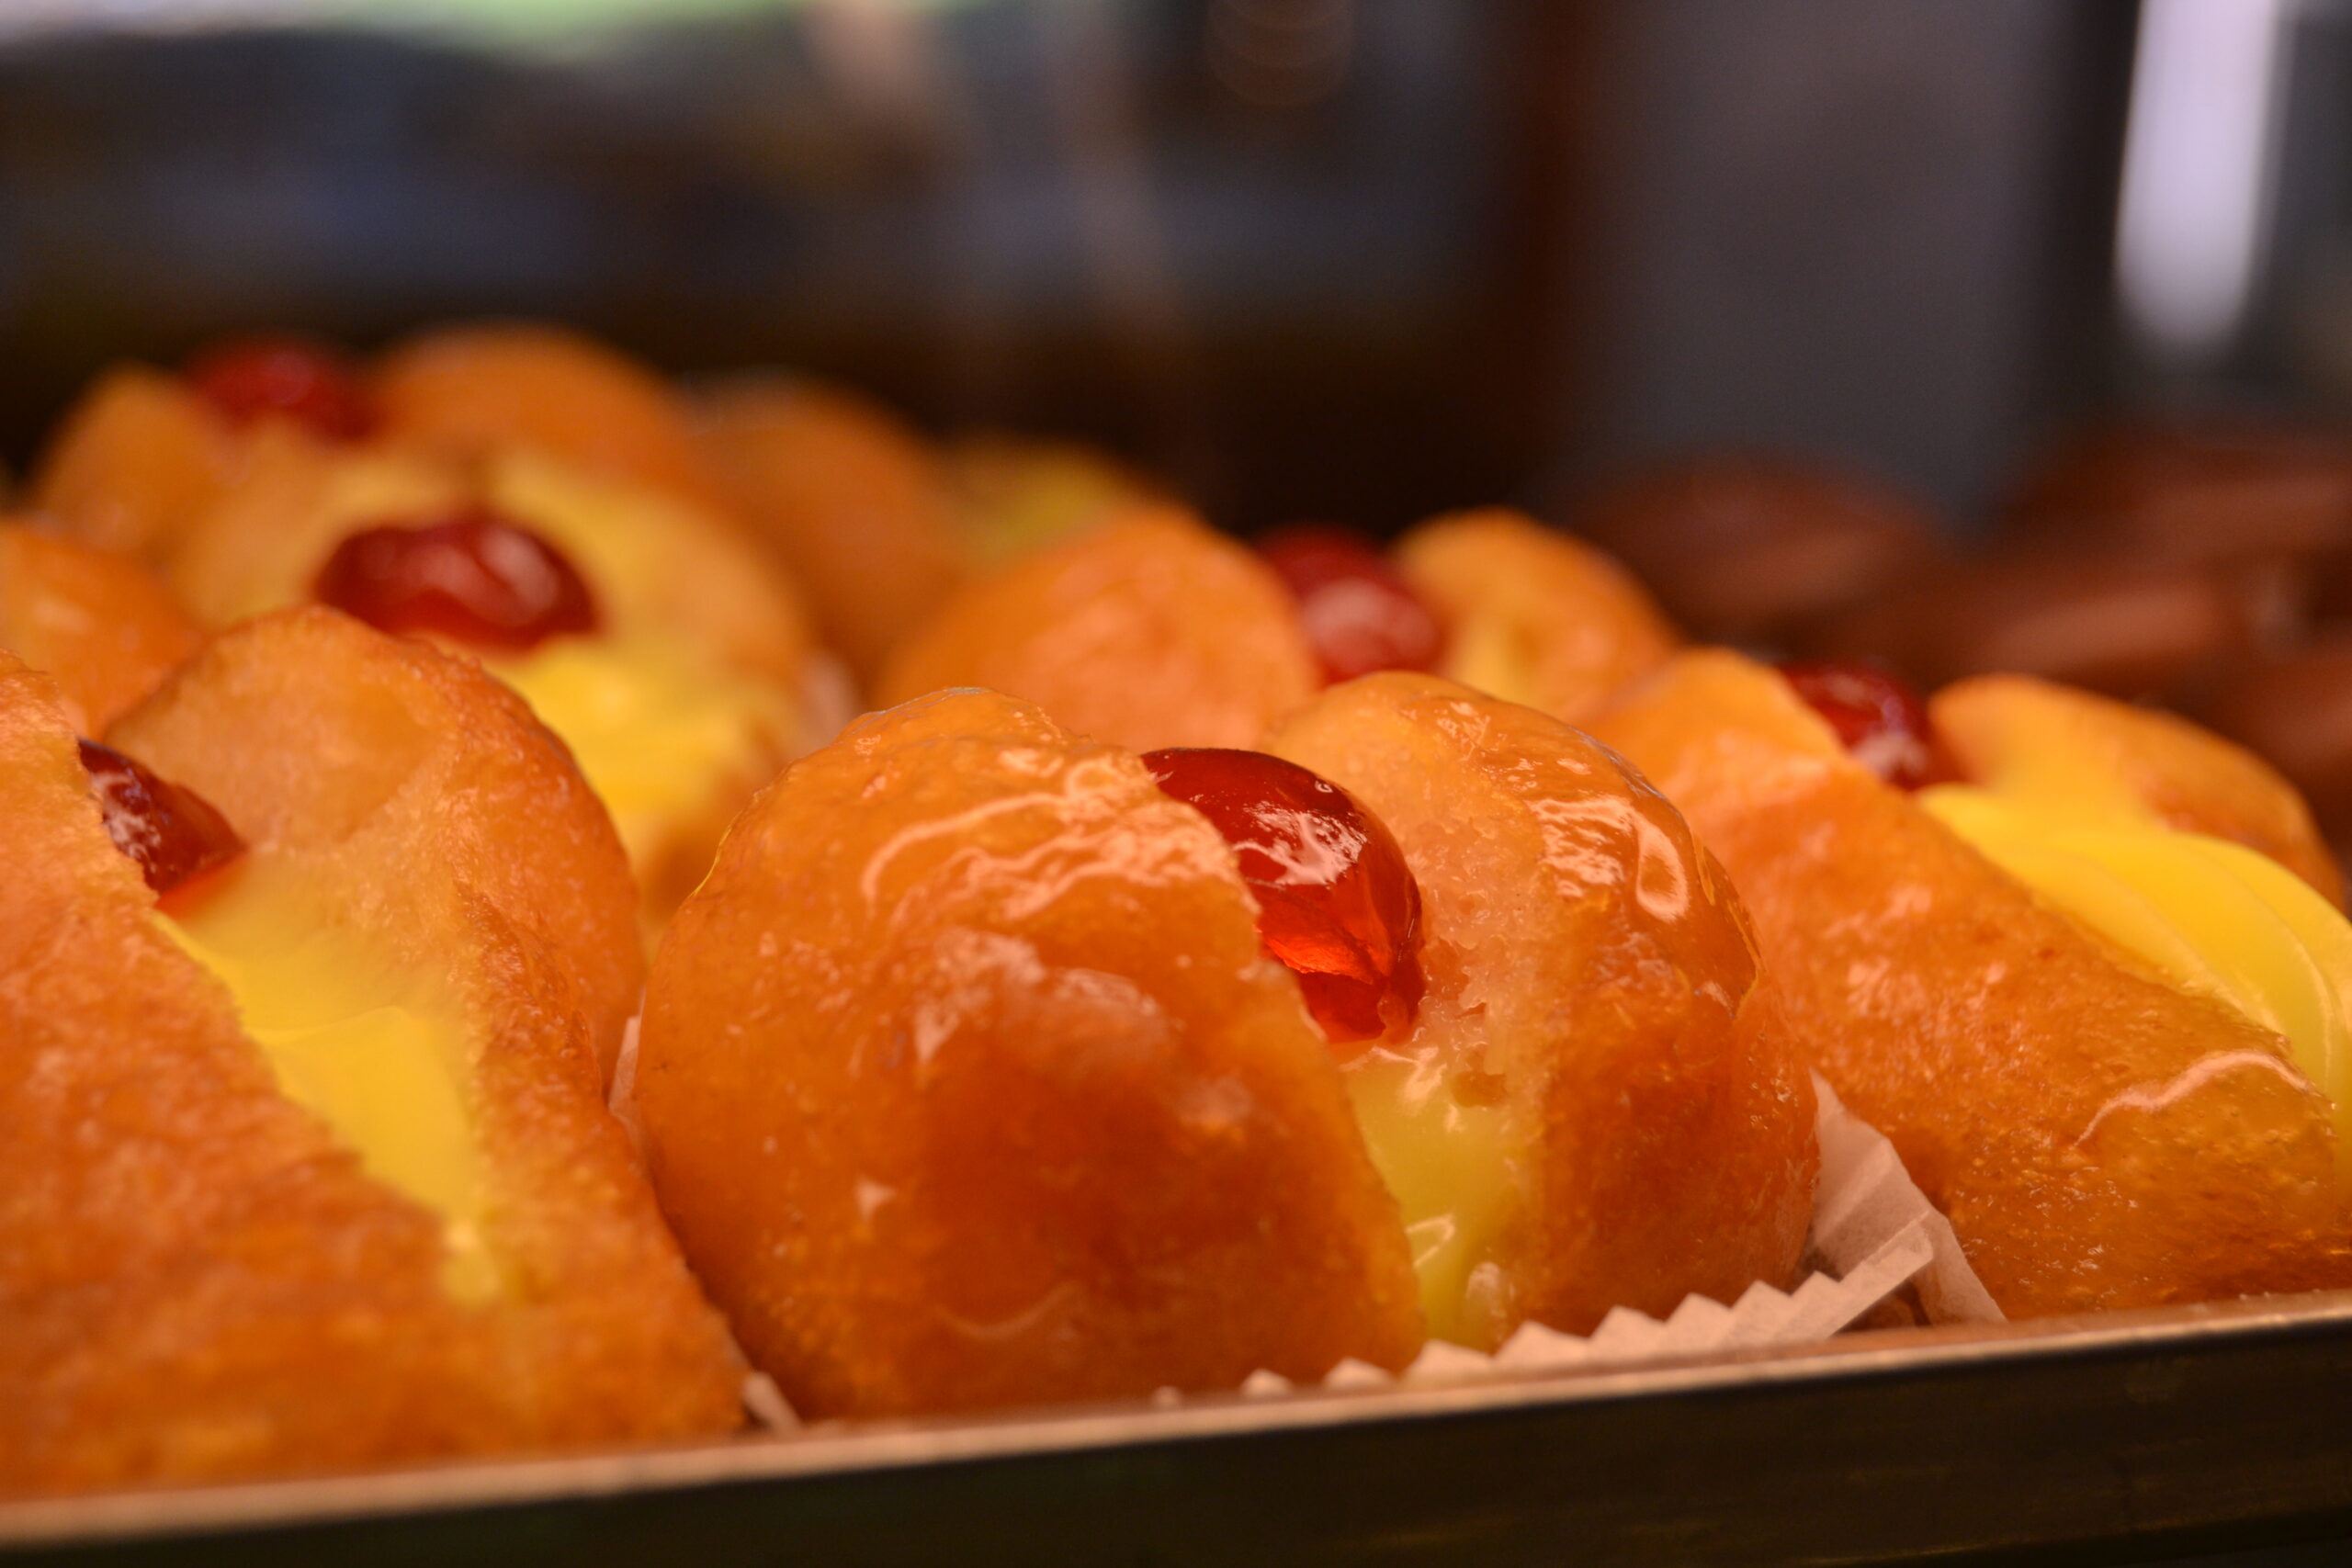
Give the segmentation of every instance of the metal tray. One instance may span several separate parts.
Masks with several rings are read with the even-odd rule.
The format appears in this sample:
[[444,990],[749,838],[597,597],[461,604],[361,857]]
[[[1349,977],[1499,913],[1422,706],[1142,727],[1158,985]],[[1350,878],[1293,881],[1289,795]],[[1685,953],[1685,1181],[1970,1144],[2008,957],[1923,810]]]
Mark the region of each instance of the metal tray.
[[946,1560],[1240,1565],[1282,1562],[1841,1562],[2022,1550],[2075,1562],[2184,1552],[2208,1546],[2352,1535],[2352,1292],[1979,1328],[1864,1333],[1801,1350],[1435,1390],[1336,1393],[1037,1413],[1010,1418],[812,1429],[789,1438],[0,1506],[0,1559],[7,1562],[458,1564],[934,1562]]

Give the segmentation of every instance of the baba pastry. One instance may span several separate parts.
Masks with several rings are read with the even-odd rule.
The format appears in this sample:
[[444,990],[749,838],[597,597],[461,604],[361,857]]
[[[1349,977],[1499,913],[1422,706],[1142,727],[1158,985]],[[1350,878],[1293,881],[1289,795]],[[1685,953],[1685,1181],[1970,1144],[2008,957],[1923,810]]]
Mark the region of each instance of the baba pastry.
[[2181,695],[2196,690],[2217,664],[2267,640],[2283,626],[2281,600],[2256,579],[2150,556],[2034,545],[1999,549],[1926,573],[1907,587],[1826,620],[1807,640],[1807,651],[1823,658],[1878,660],[1931,686],[1988,672],[2026,674],[2126,699]]
[[390,632],[424,636],[471,655],[520,693],[569,746],[613,815],[638,874],[650,931],[700,877],[726,825],[752,792],[817,737],[811,643],[793,584],[729,523],[666,493],[594,474],[540,450],[514,447],[461,463],[382,445],[342,449],[264,438],[244,477],[193,524],[167,563],[167,577],[201,620],[217,626],[305,599],[331,604]]
[[377,428],[376,409],[359,371],[332,346],[301,337],[261,336],[228,341],[198,354],[177,374],[141,365],[119,365],[97,378],[61,422],[36,466],[28,497],[31,507],[85,543],[161,563],[187,526],[232,486],[245,468],[252,443],[266,429],[277,440],[342,443],[362,440]]
[[1396,570],[1438,615],[1446,636],[1436,671],[1465,684],[1578,724],[1622,685],[1658,666],[1682,640],[1649,592],[1616,561],[1599,549],[1508,508],[1489,508],[1437,517],[1406,532],[1394,548]]
[[752,1354],[805,1416],[876,1416],[1232,1386],[1256,1369],[1313,1380],[1347,1356],[1396,1370],[1431,1335],[1489,1349],[1526,1320],[1589,1331],[1612,1305],[1666,1313],[1693,1291],[1731,1302],[1753,1282],[1791,1283],[1809,1217],[1815,1165],[1812,1093],[1729,886],[1670,807],[1608,753],[1551,717],[1430,677],[1392,673],[1333,687],[1272,732],[1265,750],[1129,750],[1076,736],[1029,702],[986,691],[944,692],[869,716],[792,768],[751,806],[662,940],[650,981],[636,1089],[650,1171],[686,1253]]
[[740,1369],[721,1324],[686,1271],[603,1093],[598,1060],[616,1048],[640,973],[633,893],[619,843],[560,746],[508,691],[461,664],[324,610],[269,615],[218,638],[96,744],[78,739],[50,679],[0,659],[0,816],[15,871],[0,901],[0,1491],[28,1493],[313,1472],[429,1457],[718,1435],[740,1425]]
[[739,377],[712,389],[699,403],[704,444],[737,509],[776,550],[808,591],[820,630],[866,682],[879,677],[892,649],[928,620],[958,585],[1124,513],[1169,503],[1164,489],[1097,451],[1078,444],[978,434],[937,447],[887,410],[865,398],[798,377],[768,374]]
[[698,442],[690,408],[659,375],[613,348],[570,329],[540,322],[509,321],[447,327],[427,333],[389,349],[372,368],[368,386],[382,440],[461,460],[492,458],[518,449],[542,454],[634,489],[660,492],[705,513],[723,512],[730,502]]
[[1923,1190],[1948,1214],[1977,1272],[2003,1309],[2016,1315],[2144,1305],[2348,1282],[2343,1116],[2352,1104],[2352,931],[2336,907],[2342,883],[2292,789],[2252,756],[2184,721],[2024,677],[1985,677],[1948,687],[1925,707],[1883,673],[1844,665],[1776,671],[1720,649],[1683,654],[1591,726],[1678,804],[1739,886],[1799,1035],[1845,1102],[1891,1138]]
[[2222,733],[2248,747],[2278,768],[2310,804],[2323,829],[2340,850],[2352,841],[2352,629],[2340,625],[2325,627],[2301,644],[2254,657],[2222,671],[2197,705],[2198,716]]
[[2135,560],[2217,567],[2313,556],[2352,546],[2352,443],[2338,430],[2244,420],[2115,422],[2077,430],[2040,454],[2005,502],[2002,530],[2022,543],[2065,543]]

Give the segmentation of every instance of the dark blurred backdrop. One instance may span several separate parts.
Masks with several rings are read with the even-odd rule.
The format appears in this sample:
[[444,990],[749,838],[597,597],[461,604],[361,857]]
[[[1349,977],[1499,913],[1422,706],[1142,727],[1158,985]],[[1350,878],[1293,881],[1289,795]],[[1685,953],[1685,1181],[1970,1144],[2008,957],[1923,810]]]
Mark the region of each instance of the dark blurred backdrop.
[[175,357],[211,335],[264,326],[306,327],[364,345],[442,319],[514,312],[572,320],[684,372],[772,361],[863,384],[936,428],[980,424],[1093,435],[1166,472],[1236,527],[1312,514],[1387,528],[1437,507],[1510,498],[1543,504],[1626,457],[1707,444],[1780,444],[1857,460],[1971,515],[2037,430],[2103,402],[2195,396],[2319,398],[2346,382],[2346,86],[2340,7],[2229,0],[2288,39],[2272,79],[2260,287],[2219,343],[2152,344],[2116,288],[2116,221],[2143,13],[2127,0],[980,0],[951,6],[820,0],[616,24],[611,0],[574,28],[555,0],[533,0],[530,28],[401,25],[296,4],[9,2],[0,29],[0,449],[19,464],[73,388],[114,356]]

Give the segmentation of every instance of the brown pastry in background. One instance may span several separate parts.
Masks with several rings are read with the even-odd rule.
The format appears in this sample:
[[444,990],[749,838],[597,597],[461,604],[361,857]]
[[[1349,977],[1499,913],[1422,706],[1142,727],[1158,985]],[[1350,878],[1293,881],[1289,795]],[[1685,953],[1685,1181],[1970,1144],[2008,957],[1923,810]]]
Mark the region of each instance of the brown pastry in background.
[[2210,564],[2311,555],[2352,545],[2352,438],[2323,428],[2238,419],[2125,421],[2086,428],[2052,445],[2028,470],[2005,507],[2000,527],[2007,536],[2109,550],[2135,560],[2154,563]]
[[1914,579],[1946,553],[1937,519],[1924,507],[1888,487],[1813,463],[1763,455],[1727,455],[1688,460],[1641,473],[1602,492],[1572,513],[1569,525],[1628,563],[1650,586],[1676,619],[1703,639],[1781,642],[1816,619],[1871,599]]
[[2199,715],[2208,725],[2265,756],[2307,796],[2324,834],[2342,851],[2352,836],[2352,626],[2328,627],[2298,648],[2247,659],[2222,674],[2199,705]]
[[2034,674],[2122,697],[2172,695],[2191,688],[2214,661],[2253,648],[2269,616],[2266,600],[2227,576],[2196,567],[2142,564],[2105,551],[2016,549],[1942,568],[1907,590],[1831,617],[1799,643],[1813,657],[1875,659],[1930,686],[1980,672]]

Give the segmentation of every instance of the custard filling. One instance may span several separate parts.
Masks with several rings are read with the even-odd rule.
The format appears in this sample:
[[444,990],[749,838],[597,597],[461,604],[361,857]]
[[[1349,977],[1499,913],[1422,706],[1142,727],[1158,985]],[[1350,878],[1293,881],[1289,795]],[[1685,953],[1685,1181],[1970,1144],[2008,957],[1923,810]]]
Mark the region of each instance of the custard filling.
[[[2034,792],[1940,784],[1919,793],[1919,803],[1965,840],[2046,900],[2141,958],[2183,989],[2225,1001],[2255,1022],[2286,1037],[2293,1064],[2333,1102],[2340,1150],[2352,1147],[2352,922],[2308,885],[2264,855],[2233,842],[2166,827],[2139,810],[2099,818],[2080,807],[2051,807]],[[2339,1175],[2352,1187],[2352,1161],[2338,1157]]]
[[639,637],[552,639],[520,658],[486,660],[485,667],[522,695],[540,719],[568,744],[582,774],[609,811],[632,864],[642,867],[662,850],[677,825],[706,811],[721,779],[763,779],[774,763],[763,736],[790,737],[798,718],[791,701],[757,679],[717,669],[664,638]]
[[1433,1053],[1416,1058],[1375,1047],[1347,1067],[1345,1077],[1360,1127],[1375,1167],[1399,1207],[1414,1258],[1423,1311],[1430,1336],[1481,1349],[1492,1349],[1509,1313],[1493,1252],[1511,1201],[1512,1179],[1506,1155],[1508,1132],[1504,1107],[1463,1104]]
[[1443,666],[1449,677],[1495,697],[1528,705],[1542,706],[1536,684],[1536,656],[1531,635],[1518,618],[1499,610],[1468,614],[1450,629]]
[[444,1228],[443,1286],[457,1300],[478,1303],[500,1294],[503,1281],[486,1238],[487,1186],[465,1088],[468,1038],[455,999],[434,976],[398,974],[356,933],[322,916],[295,892],[283,870],[257,852],[189,911],[154,916],[168,935],[231,991],[245,1033],[265,1050],[285,1096],[317,1115],[356,1154],[368,1174],[440,1215]]

